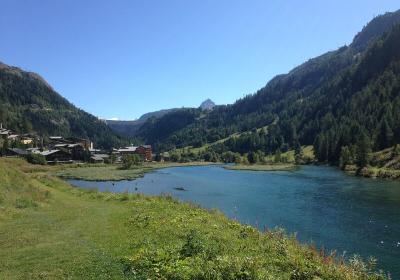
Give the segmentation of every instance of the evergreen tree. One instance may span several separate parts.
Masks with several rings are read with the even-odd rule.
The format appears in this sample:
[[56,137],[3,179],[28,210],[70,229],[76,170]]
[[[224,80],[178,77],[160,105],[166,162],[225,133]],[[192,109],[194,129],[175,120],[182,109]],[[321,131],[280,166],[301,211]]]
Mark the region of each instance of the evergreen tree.
[[303,152],[301,148],[300,144],[297,144],[295,148],[295,163],[297,164],[301,164],[303,161],[303,156],[304,158]]
[[380,150],[387,148],[391,146],[392,146],[393,136],[394,135],[392,130],[389,125],[385,117],[381,122],[380,129],[377,140],[377,148]]
[[278,148],[278,150],[276,150],[274,157],[274,162],[277,163],[281,162],[282,160],[281,156],[281,152]]
[[368,136],[364,133],[362,133],[356,145],[356,163],[359,168],[363,168],[369,164],[371,149],[371,141]]
[[394,157],[399,156],[400,154],[400,146],[397,144],[395,144],[394,148],[393,146],[392,157]]
[[247,157],[249,162],[249,163],[253,164],[258,162],[259,161],[258,156],[258,154],[252,151],[250,153],[249,152]]
[[342,147],[340,155],[340,167],[343,169],[345,169],[346,165],[350,164],[352,159],[351,151],[350,151],[349,147],[345,146],[343,147]]

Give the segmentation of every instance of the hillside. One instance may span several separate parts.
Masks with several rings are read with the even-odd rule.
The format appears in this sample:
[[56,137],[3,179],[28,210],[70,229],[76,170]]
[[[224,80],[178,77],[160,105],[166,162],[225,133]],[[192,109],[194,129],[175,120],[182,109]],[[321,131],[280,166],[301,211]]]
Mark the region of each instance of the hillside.
[[0,167],[0,250],[0,279],[192,279],[308,279],[379,280],[387,279],[384,275],[374,272],[374,261],[364,264],[357,256],[344,263],[342,257],[316,250],[313,246],[299,244],[294,236],[289,238],[282,230],[268,230],[263,233],[250,226],[242,225],[215,211],[208,211],[186,203],[181,203],[168,196],[160,197],[149,197],[136,194],[122,194],[104,193],[76,188],[50,174],[64,166],[32,166],[21,160],[0,158]]
[[[129,137],[133,137],[138,135],[138,134],[142,135],[146,132],[140,132],[141,127],[145,126],[144,131],[147,131],[151,128],[147,128],[147,126],[151,126],[152,122],[153,124],[155,119],[163,118],[166,115],[171,113],[173,114],[179,111],[184,111],[188,109],[194,109],[192,108],[173,108],[171,109],[165,109],[147,113],[142,115],[139,119],[135,120],[128,121],[124,120],[106,120],[107,125],[113,130],[118,133]],[[211,110],[216,106],[212,100],[208,99],[200,103],[199,109],[206,111]],[[173,131],[177,130],[175,127]],[[147,124],[145,123],[150,120]],[[165,117],[168,118],[169,116]],[[179,113],[176,114],[179,115]]]
[[72,136],[91,139],[98,147],[108,148],[127,142],[123,138],[115,134],[104,122],[76,107],[52,89],[52,87],[42,78],[37,74],[26,71],[0,63],[0,121],[6,127],[21,133],[35,132],[42,136],[61,135],[65,137]]
[[142,115],[139,119],[135,120],[105,120],[106,124],[114,131],[120,134],[128,137],[132,137],[136,135],[137,131],[145,124],[148,119],[153,118],[160,118],[169,113],[177,111],[182,109],[176,108],[172,108],[174,109],[165,109],[147,113]]
[[[286,74],[275,77],[263,88],[253,95],[249,95],[231,105],[219,106],[202,118],[196,118],[185,127],[170,131],[168,136],[158,137],[157,130],[149,132],[152,128],[161,129],[157,124],[142,128],[146,133],[139,132],[138,136],[152,144],[161,151],[188,146],[197,147],[226,138],[236,133],[242,133],[242,137],[231,137],[232,141],[226,141],[218,149],[241,152],[260,150],[266,153],[274,153],[278,150],[285,151],[300,145],[314,145],[319,161],[338,162],[342,147],[353,145],[360,141],[360,135],[366,137],[372,149],[383,149],[400,140],[399,127],[398,97],[399,93],[398,86],[399,75],[398,70],[398,53],[400,49],[399,28],[394,26],[400,23],[400,11],[377,17],[367,24],[361,32],[356,35],[352,44],[310,60]],[[379,129],[387,130],[390,139],[380,139]],[[268,133],[256,129],[269,126]],[[158,124],[164,122],[163,118],[158,118]]]

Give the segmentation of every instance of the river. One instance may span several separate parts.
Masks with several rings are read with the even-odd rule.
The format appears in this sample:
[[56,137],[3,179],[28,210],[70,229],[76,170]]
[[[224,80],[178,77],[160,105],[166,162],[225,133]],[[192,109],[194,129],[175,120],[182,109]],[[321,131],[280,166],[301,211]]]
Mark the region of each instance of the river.
[[[152,195],[168,193],[181,200],[197,203],[206,208],[217,208],[230,217],[262,229],[267,228],[282,227],[289,233],[297,233],[297,238],[302,242],[313,243],[328,250],[336,250],[338,255],[350,256],[357,253],[365,259],[372,255],[378,259],[378,267],[390,272],[394,279],[400,279],[400,182],[361,178],[350,176],[334,168],[322,166],[304,166],[294,171],[278,171],[270,172],[225,170],[222,166],[203,166],[199,167],[177,167],[158,170],[147,174],[142,178],[132,181],[104,182],[94,182],[70,180],[71,184],[84,188],[95,188],[102,191],[142,193]],[[184,192],[174,188],[185,188]]]

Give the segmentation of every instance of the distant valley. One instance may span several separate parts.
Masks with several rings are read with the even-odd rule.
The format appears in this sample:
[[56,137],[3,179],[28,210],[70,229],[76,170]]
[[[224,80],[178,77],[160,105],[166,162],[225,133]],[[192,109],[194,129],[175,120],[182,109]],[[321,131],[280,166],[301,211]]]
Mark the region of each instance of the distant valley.
[[[174,108],[170,109],[165,109],[157,111],[147,113],[143,115],[137,120],[104,120],[110,127],[112,129],[116,132],[122,135],[130,137],[135,137],[140,128],[151,118],[157,119],[158,118],[162,118],[164,115],[182,110],[188,109],[189,108]],[[204,110],[212,110],[216,105],[212,100],[208,99],[200,104],[199,109]],[[195,108],[190,108],[191,110]]]

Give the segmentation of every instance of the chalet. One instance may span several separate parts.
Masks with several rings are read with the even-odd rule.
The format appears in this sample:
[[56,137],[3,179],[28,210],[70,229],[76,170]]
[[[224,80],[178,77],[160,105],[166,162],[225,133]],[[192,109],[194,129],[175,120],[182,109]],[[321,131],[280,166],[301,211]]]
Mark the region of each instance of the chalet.
[[63,149],[61,148],[68,150],[68,151],[72,151],[77,149],[78,150],[84,150],[84,147],[79,143],[74,143],[72,144],[56,144],[52,147],[55,147],[57,149]]
[[9,134],[7,138],[9,141],[17,141],[19,139],[19,135],[17,134]]
[[9,135],[11,132],[9,130],[5,129],[0,129],[0,138],[5,139],[7,139]]
[[93,142],[92,142],[88,139],[79,138],[75,137],[68,137],[70,138],[66,138],[66,140],[71,142],[72,143],[79,144],[86,150],[94,149],[93,148]]
[[127,147],[121,148],[117,150],[117,154],[123,155],[136,154],[136,151],[137,147],[135,146],[131,146]]
[[9,134],[11,134],[11,131],[7,129],[3,128],[3,124],[1,122],[0,125],[0,138],[5,139],[7,139]]
[[34,139],[30,137],[24,136],[23,135],[20,139],[21,144],[26,145],[32,144],[34,141]]
[[91,148],[90,150],[89,148],[89,152],[92,154],[101,154],[102,152],[102,150],[98,149]]
[[26,149],[27,152],[33,154],[37,154],[41,153],[41,152],[40,148],[30,148]]
[[63,139],[63,137],[61,136],[51,136],[48,138],[52,141],[62,141]]
[[137,147],[136,152],[138,154],[146,161],[151,161],[152,159],[152,150],[150,145],[145,145]]
[[150,145],[144,145],[140,146],[130,146],[118,149],[113,151],[114,154],[123,156],[124,155],[137,154],[141,156],[145,161],[151,161],[152,159],[152,150]]
[[43,155],[48,163],[72,163],[72,156],[71,154],[67,152],[62,150],[55,149],[53,150],[49,150],[41,152],[40,154]]
[[161,153],[160,156],[162,162],[166,161],[170,161],[170,156],[169,152],[163,152],[165,153]]
[[91,156],[90,161],[93,163],[104,163],[105,160],[109,158],[109,155],[105,154],[95,154]]
[[24,156],[28,155],[28,152],[26,150],[18,148],[8,148],[6,152],[6,156],[25,157]]
[[63,145],[69,145],[67,144],[73,145],[73,144],[82,146],[85,150],[93,149],[93,144],[90,140],[86,139],[79,138],[75,137],[64,138],[61,136],[53,136],[49,137],[50,142],[50,146],[55,147],[57,146],[60,147]]

